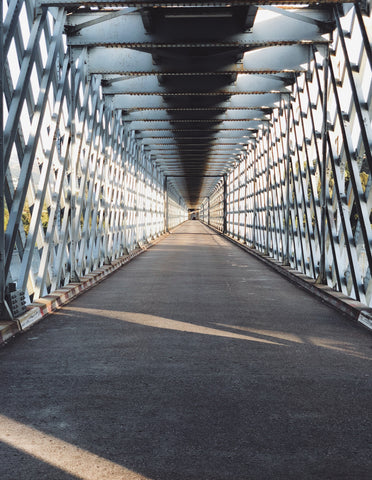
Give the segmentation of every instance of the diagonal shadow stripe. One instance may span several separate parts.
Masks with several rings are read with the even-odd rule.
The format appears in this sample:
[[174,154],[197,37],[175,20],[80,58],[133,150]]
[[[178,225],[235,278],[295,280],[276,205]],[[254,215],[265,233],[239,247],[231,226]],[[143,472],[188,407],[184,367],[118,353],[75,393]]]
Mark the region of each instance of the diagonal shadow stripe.
[[140,313],[115,311],[99,309],[94,309],[78,307],[65,307],[64,311],[84,313],[95,315],[100,315],[104,317],[111,318],[134,324],[155,328],[207,335],[243,340],[267,344],[282,346],[287,346],[278,342],[263,339],[243,334],[239,334],[231,332],[180,321],[170,319],[152,315]]
[[2,415],[0,415],[0,441],[63,471],[72,475],[79,479],[84,480],[151,480],[151,479],[83,449],[50,435],[44,433],[36,429]]

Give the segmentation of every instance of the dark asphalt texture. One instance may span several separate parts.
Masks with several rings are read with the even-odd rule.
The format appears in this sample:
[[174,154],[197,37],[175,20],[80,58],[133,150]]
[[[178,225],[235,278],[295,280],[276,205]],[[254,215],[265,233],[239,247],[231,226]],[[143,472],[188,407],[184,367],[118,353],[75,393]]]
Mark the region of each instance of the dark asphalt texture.
[[0,350],[0,480],[114,480],[195,480],[338,479],[372,480],[372,335],[293,285],[251,256],[196,221],[188,221],[164,240],[55,314],[50,316]]

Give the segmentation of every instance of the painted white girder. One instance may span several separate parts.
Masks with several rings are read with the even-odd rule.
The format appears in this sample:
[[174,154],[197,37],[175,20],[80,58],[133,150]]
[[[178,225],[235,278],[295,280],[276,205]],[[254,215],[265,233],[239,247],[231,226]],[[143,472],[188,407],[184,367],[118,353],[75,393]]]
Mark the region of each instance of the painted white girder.
[[283,46],[269,46],[245,52],[241,61],[221,67],[218,63],[210,66],[200,64],[198,72],[198,65],[189,68],[176,60],[175,62],[166,66],[154,64],[151,53],[139,51],[129,48],[92,47],[88,49],[87,60],[87,66],[89,74],[139,75],[143,74],[166,75],[197,75],[233,73],[252,73],[261,72],[274,73],[303,71],[303,66],[309,62],[310,45],[285,45]]
[[[130,7],[134,6],[139,7],[216,7],[226,7],[226,0],[192,0],[194,1],[186,0],[129,0],[51,0],[36,0],[36,7],[45,6],[49,7],[58,6],[89,6],[105,8],[106,7]],[[317,4],[342,3],[344,0],[307,0],[305,4]],[[235,6],[242,6],[246,5],[250,6],[253,2],[250,0],[230,0],[228,5]],[[297,5],[302,2],[298,0],[280,0],[277,2],[272,1],[271,3],[277,3],[281,5]],[[256,0],[255,4],[259,5],[269,3],[266,1]]]
[[[137,109],[160,108],[165,109],[170,106],[161,95],[140,95],[117,94],[105,98],[110,103],[111,107],[116,110],[117,109],[129,110],[130,109]],[[281,95],[277,93],[267,93],[265,94],[261,94],[241,95],[237,94],[226,100],[222,100],[215,105],[219,108],[243,108],[247,109],[266,108],[271,107],[281,99]]]
[[[128,121],[143,120],[147,121],[152,120],[171,120],[183,119],[187,120],[192,115],[196,116],[197,115],[203,114],[203,110],[196,109],[189,111],[171,112],[165,109],[161,110],[153,111],[152,110],[132,112],[122,117],[123,121]],[[267,118],[265,112],[257,110],[250,110],[227,110],[213,117],[214,119],[222,121],[245,120],[263,120]],[[209,115],[214,114],[208,111]]]
[[[168,34],[160,32],[149,36],[144,27],[140,14],[135,13],[111,19],[101,24],[97,30],[94,26],[82,29],[77,35],[68,37],[68,45],[81,46],[127,46],[133,48],[178,48],[201,47],[218,47],[249,48],[261,46],[280,45],[289,43],[298,44],[310,42],[319,43],[326,42],[318,25],[282,16],[278,16],[255,24],[250,32],[237,34],[226,37],[226,32],[201,32],[197,38],[194,34],[185,40],[183,32],[172,31]],[[75,26],[106,14],[99,12],[90,12],[88,13],[76,13],[68,16],[68,26]],[[309,10],[301,11],[301,15],[326,22],[330,20],[329,13],[325,10]]]
[[[180,88],[170,88],[166,85],[160,85],[156,76],[145,76],[138,78],[131,78],[118,81],[107,87],[103,87],[103,94],[142,94],[183,95],[224,94],[228,95],[235,94],[245,94],[275,92],[284,92],[288,91],[282,78],[281,74],[273,74],[269,76],[253,74],[239,74],[236,81],[232,85],[228,85],[215,92],[208,86],[200,88],[196,91],[192,89],[188,90],[184,87]],[[184,81],[187,83],[187,79]]]

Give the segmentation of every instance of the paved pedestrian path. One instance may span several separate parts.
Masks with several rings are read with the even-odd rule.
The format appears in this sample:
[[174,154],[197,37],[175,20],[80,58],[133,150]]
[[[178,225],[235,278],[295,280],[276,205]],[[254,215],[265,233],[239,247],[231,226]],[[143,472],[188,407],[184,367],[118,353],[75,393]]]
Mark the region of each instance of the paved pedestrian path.
[[292,284],[254,258],[198,222],[189,220],[167,238],[98,285],[37,325],[0,350],[0,479],[5,480],[141,480],[210,480],[325,479],[366,480],[372,478],[372,380],[372,335]]

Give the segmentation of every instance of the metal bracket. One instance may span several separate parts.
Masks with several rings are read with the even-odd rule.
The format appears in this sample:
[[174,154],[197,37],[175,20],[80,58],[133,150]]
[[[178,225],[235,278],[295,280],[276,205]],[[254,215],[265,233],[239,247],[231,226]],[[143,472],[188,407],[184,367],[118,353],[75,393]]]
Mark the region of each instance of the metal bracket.
[[77,270],[75,270],[71,272],[70,277],[70,283],[81,283],[80,279],[76,271]]
[[69,35],[75,35],[85,28],[92,26],[120,17],[120,16],[136,12],[138,11],[138,8],[123,8],[122,10],[118,11],[105,15],[103,15],[95,19],[76,25],[65,25],[65,33]]
[[363,13],[369,16],[371,11],[371,1],[369,0],[360,0],[359,2],[360,8],[362,12]]
[[15,321],[10,308],[5,299],[0,305],[0,321]]

